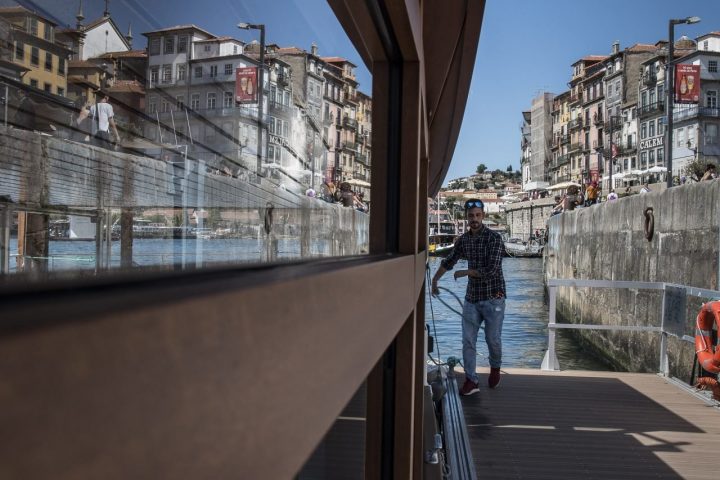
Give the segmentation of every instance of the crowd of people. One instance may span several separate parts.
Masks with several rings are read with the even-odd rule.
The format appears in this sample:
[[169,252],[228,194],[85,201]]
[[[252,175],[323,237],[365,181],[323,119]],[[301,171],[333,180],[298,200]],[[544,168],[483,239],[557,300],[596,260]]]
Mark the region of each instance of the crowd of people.
[[[563,194],[554,196],[555,205],[550,216],[555,215],[581,207],[588,207],[600,203],[602,198],[602,192],[600,187],[597,182],[593,181],[583,189],[576,185],[569,186]],[[612,202],[624,197],[636,194],[631,187],[625,187],[623,191],[619,192],[612,188],[605,198],[605,202]],[[700,181],[706,181],[718,178],[715,164],[708,164],[706,168],[705,172]],[[644,183],[637,194],[645,194],[652,191],[649,183]]]
[[321,186],[319,193],[310,187],[305,194],[310,197],[315,197],[330,203],[341,203],[343,207],[354,208],[359,211],[367,213],[370,209],[364,200],[364,192],[354,192],[351,187],[350,183],[346,182],[341,182],[338,187],[331,181],[326,181]]

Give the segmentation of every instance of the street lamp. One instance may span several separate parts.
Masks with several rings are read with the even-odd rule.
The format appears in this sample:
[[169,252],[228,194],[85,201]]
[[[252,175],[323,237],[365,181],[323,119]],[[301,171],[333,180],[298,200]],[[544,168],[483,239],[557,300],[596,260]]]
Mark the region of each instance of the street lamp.
[[669,36],[668,51],[666,61],[666,78],[665,82],[666,88],[666,121],[665,156],[667,163],[667,188],[673,187],[672,156],[673,122],[674,90],[674,26],[678,24],[692,24],[700,22],[700,17],[694,16],[681,19],[669,19]]
[[260,31],[260,51],[259,56],[258,83],[257,87],[258,93],[258,124],[257,147],[257,157],[256,168],[257,182],[260,183],[260,179],[262,167],[262,129],[263,107],[264,77],[264,63],[265,41],[265,24],[260,24],[237,23],[238,29],[248,30],[252,29]]

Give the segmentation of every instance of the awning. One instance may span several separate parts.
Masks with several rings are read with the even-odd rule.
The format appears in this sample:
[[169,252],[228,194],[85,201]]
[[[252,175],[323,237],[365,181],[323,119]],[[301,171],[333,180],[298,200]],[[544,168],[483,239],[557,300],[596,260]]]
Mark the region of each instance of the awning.
[[650,173],[666,173],[667,171],[667,169],[663,167],[659,166],[654,166],[652,167],[645,172]]
[[356,185],[366,187],[370,187],[371,185],[370,183],[362,180],[356,179],[352,179],[347,181],[347,183],[354,185]]
[[578,183],[570,181],[565,181],[567,182],[563,182],[547,187],[547,190],[553,190],[564,189],[568,187],[573,186],[579,187],[580,186]]

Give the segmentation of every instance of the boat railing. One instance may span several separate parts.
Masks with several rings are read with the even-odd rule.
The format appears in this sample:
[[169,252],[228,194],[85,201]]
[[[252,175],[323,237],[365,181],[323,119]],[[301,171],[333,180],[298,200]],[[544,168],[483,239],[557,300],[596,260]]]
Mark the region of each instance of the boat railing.
[[[686,319],[687,297],[695,297],[713,299],[720,299],[720,291],[705,289],[683,285],[663,282],[618,281],[606,280],[555,279],[549,279],[546,284],[548,288],[549,300],[548,346],[541,366],[541,370],[552,371],[560,370],[559,362],[556,355],[556,331],[560,329],[648,332],[659,333],[661,337],[659,357],[658,374],[669,378],[668,345],[668,337],[672,336],[686,342],[694,343],[694,337],[685,334],[686,328]],[[639,325],[607,325],[560,323],[556,322],[557,291],[560,287],[583,288],[598,288],[652,290],[662,291],[662,303],[659,326]]]

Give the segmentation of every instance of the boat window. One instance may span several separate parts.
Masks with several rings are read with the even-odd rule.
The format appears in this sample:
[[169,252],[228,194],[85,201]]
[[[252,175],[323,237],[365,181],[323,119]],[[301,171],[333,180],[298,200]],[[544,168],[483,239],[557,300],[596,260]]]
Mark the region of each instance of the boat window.
[[[371,209],[372,77],[326,2],[319,0],[274,2],[207,0],[199,9],[196,2],[138,2],[130,0],[107,2],[62,2],[39,0],[32,2],[8,2],[0,10],[0,95],[4,99],[0,114],[0,276],[41,280],[60,275],[67,278],[138,269],[169,269],[180,271],[227,264],[275,263],[368,253],[369,213]],[[48,40],[24,31],[29,18],[43,24],[39,31],[55,31]],[[39,58],[62,59],[36,63],[28,52],[37,50]]]

